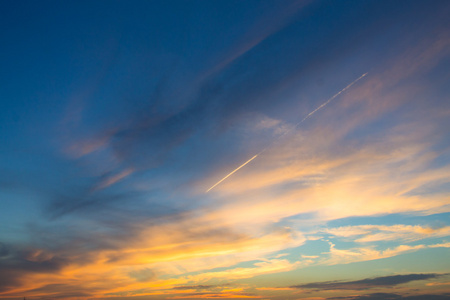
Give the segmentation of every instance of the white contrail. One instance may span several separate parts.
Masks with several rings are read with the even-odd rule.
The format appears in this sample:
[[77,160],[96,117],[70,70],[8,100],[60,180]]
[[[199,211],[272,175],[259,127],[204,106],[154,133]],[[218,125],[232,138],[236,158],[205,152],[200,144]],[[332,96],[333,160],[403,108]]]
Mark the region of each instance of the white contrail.
[[349,88],[358,81],[367,75],[369,73],[365,73],[348,85],[343,89],[334,95],[329,99],[321,105],[311,112],[298,123],[295,125],[297,126],[301,123],[307,119],[316,112],[324,107],[334,99]]
[[254,156],[246,162],[237,168],[226,176],[211,187],[204,193],[207,193],[222,182],[237,171],[243,167],[254,159],[258,156],[258,154]]
[[227,175],[207,190],[205,193],[207,193],[222,182],[232,175],[240,169],[249,163],[261,154],[273,144],[277,140],[287,134],[298,126],[302,123],[319,110],[326,106],[328,104],[334,99],[351,87],[354,84],[367,75],[369,73],[365,73],[337,93],[335,94],[325,102],[311,112],[293,127],[280,136],[274,141],[272,142],[257,154],[243,164]]

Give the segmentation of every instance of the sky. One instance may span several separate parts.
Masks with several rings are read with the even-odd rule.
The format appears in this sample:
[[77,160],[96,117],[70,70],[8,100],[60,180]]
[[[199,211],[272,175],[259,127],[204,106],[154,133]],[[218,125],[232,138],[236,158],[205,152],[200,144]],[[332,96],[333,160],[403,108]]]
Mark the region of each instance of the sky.
[[141,300],[163,299],[370,300],[450,300],[450,17],[450,1],[379,0],[351,1],[234,0],[132,1],[99,0],[89,1],[0,1],[0,299],[94,299]]

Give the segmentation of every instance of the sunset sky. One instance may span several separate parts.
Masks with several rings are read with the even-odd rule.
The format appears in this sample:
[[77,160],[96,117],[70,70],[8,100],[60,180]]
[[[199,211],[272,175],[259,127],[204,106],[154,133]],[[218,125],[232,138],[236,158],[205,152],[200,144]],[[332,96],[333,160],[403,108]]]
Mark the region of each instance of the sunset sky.
[[450,300],[450,1],[376,0],[341,1],[241,0],[141,0],[43,1],[0,0],[0,299],[87,299],[148,300],[159,299],[372,300]]

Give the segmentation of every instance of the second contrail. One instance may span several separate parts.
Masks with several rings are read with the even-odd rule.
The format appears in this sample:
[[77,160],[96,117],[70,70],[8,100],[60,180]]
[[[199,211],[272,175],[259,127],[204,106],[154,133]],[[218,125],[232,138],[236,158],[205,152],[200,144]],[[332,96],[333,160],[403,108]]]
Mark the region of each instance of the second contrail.
[[369,73],[365,73],[348,85],[343,89],[334,95],[321,105],[311,112],[298,123],[295,125],[297,126],[304,121],[314,114],[316,112],[321,109],[342,93],[344,92],[354,84],[361,79],[367,75]]
[[221,183],[240,169],[249,163],[261,154],[267,149],[277,140],[287,134],[298,126],[310,117],[319,110],[326,106],[328,104],[334,99],[351,87],[354,84],[367,75],[369,73],[365,73],[334,95],[306,116],[293,127],[282,135],[278,137],[275,141],[272,142],[257,154],[255,155],[247,161],[231,172],[215,184],[208,189],[205,193],[207,193]]

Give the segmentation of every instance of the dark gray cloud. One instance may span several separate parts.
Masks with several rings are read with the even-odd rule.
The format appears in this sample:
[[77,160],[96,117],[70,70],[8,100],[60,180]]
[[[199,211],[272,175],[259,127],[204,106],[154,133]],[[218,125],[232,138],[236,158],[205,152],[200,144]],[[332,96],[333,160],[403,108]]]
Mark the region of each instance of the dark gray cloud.
[[370,278],[354,281],[332,281],[311,283],[300,285],[291,286],[291,288],[311,289],[326,290],[362,290],[377,287],[386,287],[393,286],[413,281],[422,280],[434,279],[443,276],[443,274],[429,273],[427,274],[416,274],[398,275],[378,277],[374,278]]
[[450,298],[450,294],[448,293],[444,294],[437,295],[429,294],[412,296],[405,296],[402,298],[399,299],[406,300],[449,300]]
[[435,294],[413,295],[402,295],[391,293],[371,293],[373,294],[354,296],[342,297],[338,297],[326,298],[332,300],[446,300],[450,299],[450,294]]
[[23,274],[20,271],[9,268],[3,267],[0,264],[0,292],[7,291],[13,288],[21,285],[21,278]]
[[28,248],[21,248],[14,246],[0,243],[0,291],[5,291],[21,284],[21,281],[26,274],[33,273],[38,273],[42,274],[49,273],[56,273],[69,263],[68,259],[61,255],[56,255],[45,250]]

